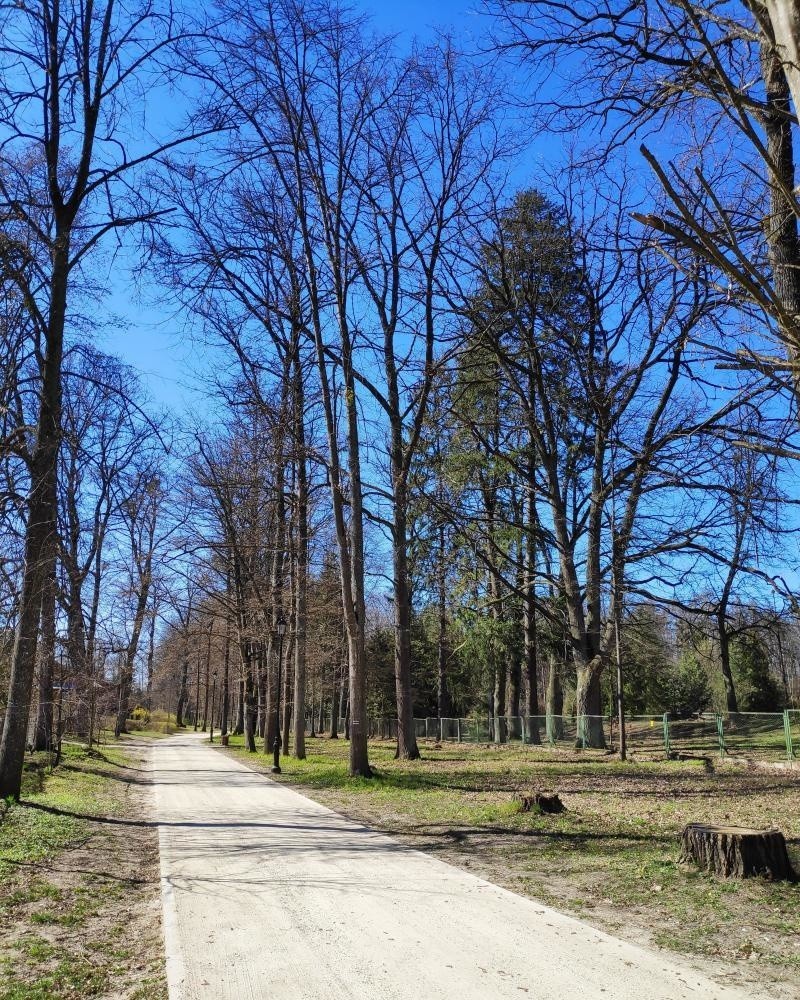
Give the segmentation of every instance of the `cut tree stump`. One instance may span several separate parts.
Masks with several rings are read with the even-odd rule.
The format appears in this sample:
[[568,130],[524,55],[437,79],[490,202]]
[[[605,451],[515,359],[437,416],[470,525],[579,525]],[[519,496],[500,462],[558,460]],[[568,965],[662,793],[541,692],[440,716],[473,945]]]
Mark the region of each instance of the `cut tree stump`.
[[759,830],[733,826],[719,826],[694,823],[686,826],[682,832],[680,863],[693,862],[702,869],[724,878],[743,878],[759,876],[772,880],[783,880],[796,881],[797,877],[788,855],[785,840],[781,831],[775,828]]
[[557,794],[549,794],[536,792],[532,795],[527,795],[521,796],[521,812],[529,812],[537,808],[543,813],[555,814],[565,811],[565,807]]

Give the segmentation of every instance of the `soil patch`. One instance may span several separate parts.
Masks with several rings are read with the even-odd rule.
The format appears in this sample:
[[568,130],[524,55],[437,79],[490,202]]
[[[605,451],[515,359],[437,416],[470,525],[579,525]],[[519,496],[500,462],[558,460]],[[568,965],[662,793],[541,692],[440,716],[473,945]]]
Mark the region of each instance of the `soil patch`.
[[[34,818],[73,824],[71,842],[61,849],[30,860],[14,860],[0,864],[0,916],[6,929],[0,944],[0,1000],[82,1000],[89,997],[114,1000],[166,1000],[162,930],[157,827],[152,826],[152,791],[148,783],[146,743],[132,741],[123,748],[102,748],[92,754],[76,755],[67,761],[67,780],[75,795],[66,808],[53,804],[45,797],[32,796],[17,807],[21,827]],[[81,789],[90,781],[91,794],[82,796]]]

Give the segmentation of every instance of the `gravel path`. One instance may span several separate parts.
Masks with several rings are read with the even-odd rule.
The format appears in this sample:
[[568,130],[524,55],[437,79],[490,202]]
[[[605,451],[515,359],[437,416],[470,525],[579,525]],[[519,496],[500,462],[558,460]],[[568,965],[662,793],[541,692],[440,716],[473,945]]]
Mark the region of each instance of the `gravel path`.
[[754,994],[715,984],[694,972],[418,852],[356,824],[202,743],[195,733],[162,740],[152,750],[159,829],[169,1000],[318,1000],[505,1000],[527,996],[541,1000],[626,1000],[643,995],[652,1000],[754,1000]]

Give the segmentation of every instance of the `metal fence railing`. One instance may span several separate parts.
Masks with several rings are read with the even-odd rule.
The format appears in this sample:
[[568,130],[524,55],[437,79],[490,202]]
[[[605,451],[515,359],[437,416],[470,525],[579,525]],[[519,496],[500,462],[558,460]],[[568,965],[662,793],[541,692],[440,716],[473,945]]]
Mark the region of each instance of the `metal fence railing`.
[[785,721],[785,725],[787,749],[787,755],[790,759],[795,758],[800,758],[800,710],[788,710],[784,712]]
[[696,717],[681,719],[671,719],[668,714],[664,716],[665,747],[666,753],[694,753],[698,754],[720,752],[718,715],[707,713]]
[[[669,757],[679,753],[710,754],[775,759],[800,757],[800,710],[788,710],[782,713],[706,713],[686,719],[672,718],[668,715],[630,716],[625,719],[627,748],[634,753]],[[611,748],[619,744],[618,720],[611,716],[523,716],[440,718],[435,717],[415,718],[416,739],[440,743],[503,744],[573,748]],[[393,718],[369,719],[369,734],[374,738],[394,739],[397,735],[397,720]]]
[[730,713],[719,716],[721,752],[736,755],[756,756],[770,758],[783,753],[790,759],[792,755],[791,745],[787,743],[785,714],[779,715],[772,713]]

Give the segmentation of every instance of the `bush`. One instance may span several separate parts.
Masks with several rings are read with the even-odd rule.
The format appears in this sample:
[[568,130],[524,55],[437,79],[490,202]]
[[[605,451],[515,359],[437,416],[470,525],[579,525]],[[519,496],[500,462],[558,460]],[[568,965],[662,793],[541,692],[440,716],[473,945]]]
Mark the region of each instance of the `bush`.
[[673,718],[686,718],[706,710],[711,700],[712,694],[706,669],[694,654],[686,651],[675,664],[671,664],[663,677],[661,692],[665,709]]

